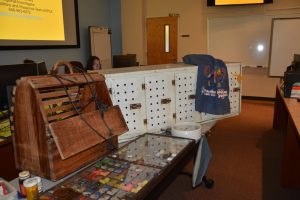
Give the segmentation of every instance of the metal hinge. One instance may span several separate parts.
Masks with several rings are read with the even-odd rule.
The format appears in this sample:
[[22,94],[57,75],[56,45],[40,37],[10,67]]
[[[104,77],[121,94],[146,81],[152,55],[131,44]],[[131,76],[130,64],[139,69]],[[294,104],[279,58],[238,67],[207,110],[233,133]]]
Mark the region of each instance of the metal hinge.
[[147,119],[145,119],[143,120],[145,125],[147,124]]
[[145,90],[145,84],[143,82],[142,86],[142,90]]
[[190,100],[195,99],[195,95],[188,95],[188,99]]
[[141,108],[141,104],[139,103],[135,103],[137,104],[130,104],[130,108],[131,110],[134,109],[140,109]]
[[173,118],[176,119],[176,113],[173,113]]
[[161,99],[161,104],[168,104],[172,101],[171,100],[170,98],[165,98],[167,99]]
[[175,80],[172,80],[172,85],[175,86]]
[[240,91],[240,88],[238,87],[234,88],[233,87],[233,92],[237,92]]
[[112,88],[108,88],[109,93],[112,94]]

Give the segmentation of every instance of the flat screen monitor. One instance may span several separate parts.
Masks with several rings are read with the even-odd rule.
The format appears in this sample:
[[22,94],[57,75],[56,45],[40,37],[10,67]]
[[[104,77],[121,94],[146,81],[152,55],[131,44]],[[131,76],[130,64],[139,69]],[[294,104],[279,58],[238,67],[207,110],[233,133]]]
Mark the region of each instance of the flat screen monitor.
[[136,58],[136,54],[128,54],[124,55],[114,55],[113,58],[113,67],[116,68],[125,67],[136,66],[137,64]]
[[9,103],[11,94],[6,93],[10,90],[11,86],[12,86],[16,84],[16,80],[24,76],[33,76],[47,74],[47,71],[46,67],[45,62],[40,62],[42,63],[32,63],[22,64],[8,65],[4,65],[0,66],[0,109],[5,109],[9,108]]

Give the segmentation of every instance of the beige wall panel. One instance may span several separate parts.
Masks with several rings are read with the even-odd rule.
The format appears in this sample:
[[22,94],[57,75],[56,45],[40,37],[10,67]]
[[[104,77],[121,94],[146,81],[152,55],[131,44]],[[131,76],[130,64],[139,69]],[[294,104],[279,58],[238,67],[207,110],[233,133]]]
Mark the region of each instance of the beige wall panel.
[[141,0],[122,0],[121,3],[121,15],[122,37],[122,54],[136,54],[137,56],[137,61],[141,64],[145,64],[144,61],[144,57],[143,52],[145,52],[144,49],[144,17],[143,1]]
[[[122,27],[123,53],[136,53],[139,60],[142,64],[146,64],[146,48],[145,31],[143,23],[145,17],[158,17],[167,16],[171,13],[175,13],[180,15],[178,22],[178,61],[181,61],[182,56],[192,53],[207,53],[207,19],[217,17],[229,17],[255,15],[288,15],[300,13],[300,0],[273,0],[273,4],[240,6],[236,6],[206,7],[206,0],[122,0]],[[266,68],[262,73],[261,69],[253,68],[250,73],[249,70],[244,70],[244,74],[243,95],[248,96],[273,97],[276,83],[278,82],[278,79],[270,78],[267,75],[268,71]],[[191,37],[181,37],[181,35],[188,35]],[[260,86],[264,83],[264,88]]]

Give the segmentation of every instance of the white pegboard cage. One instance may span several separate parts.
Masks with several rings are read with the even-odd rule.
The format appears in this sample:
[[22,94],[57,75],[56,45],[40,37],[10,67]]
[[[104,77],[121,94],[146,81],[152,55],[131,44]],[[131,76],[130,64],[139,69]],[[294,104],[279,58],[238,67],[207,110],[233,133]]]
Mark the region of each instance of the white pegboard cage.
[[240,80],[241,74],[241,63],[226,63],[229,77],[229,88],[230,86],[229,96],[231,112],[225,115],[214,115],[202,113],[195,111],[195,98],[197,74],[198,67],[194,65],[189,65],[182,63],[176,64],[152,65],[147,66],[119,68],[113,69],[99,70],[98,73],[103,74],[106,79],[106,83],[109,90],[114,105],[119,105],[128,126],[129,131],[119,137],[119,142],[131,140],[146,132],[156,132],[169,127],[178,122],[207,122],[237,115],[240,113],[241,105],[241,84]]

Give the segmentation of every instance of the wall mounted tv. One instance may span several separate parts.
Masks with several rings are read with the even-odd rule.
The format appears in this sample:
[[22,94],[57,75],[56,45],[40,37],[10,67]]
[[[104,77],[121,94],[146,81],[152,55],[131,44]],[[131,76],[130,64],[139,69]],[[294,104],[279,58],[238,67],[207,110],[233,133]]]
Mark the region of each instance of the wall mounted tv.
[[260,4],[273,3],[273,0],[207,0],[207,6],[219,6],[236,5],[243,5]]
[[30,0],[22,1],[10,0],[8,1],[0,1],[0,25],[1,29],[0,34],[0,49],[4,50],[15,49],[33,49],[66,48],[79,48],[79,36],[78,25],[77,0]]

